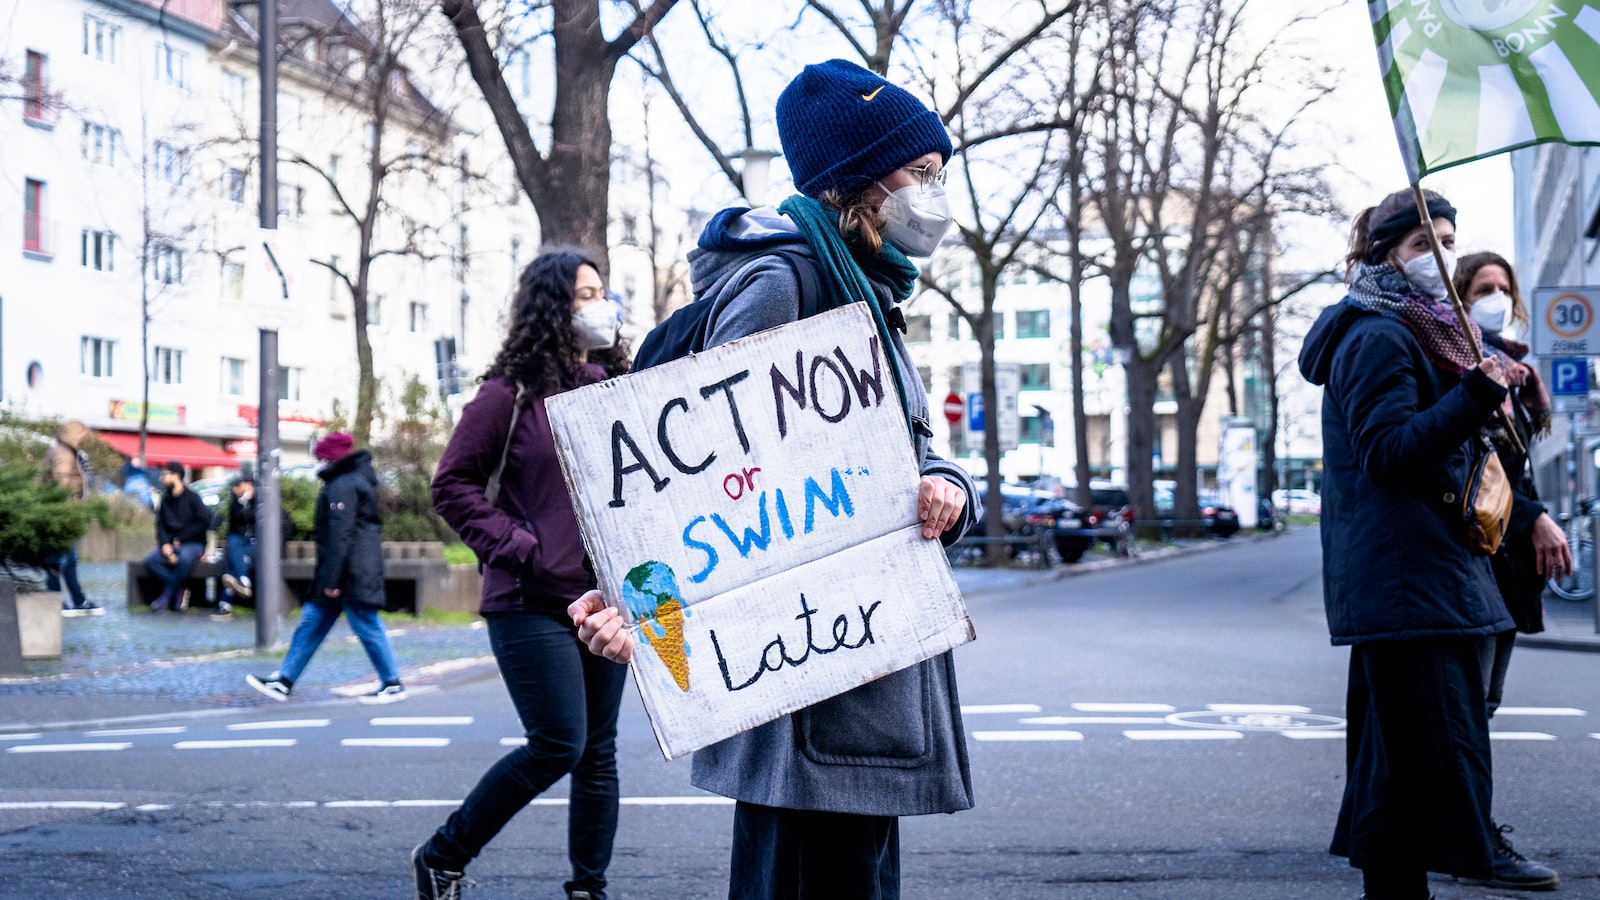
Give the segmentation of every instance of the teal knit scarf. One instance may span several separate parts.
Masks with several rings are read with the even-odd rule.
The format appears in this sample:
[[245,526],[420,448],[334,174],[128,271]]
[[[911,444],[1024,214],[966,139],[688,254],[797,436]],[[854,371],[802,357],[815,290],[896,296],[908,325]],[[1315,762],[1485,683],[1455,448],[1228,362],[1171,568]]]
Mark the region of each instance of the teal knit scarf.
[[783,201],[777,209],[793,221],[819,261],[828,295],[825,308],[837,308],[853,302],[866,303],[871,311],[882,347],[888,361],[894,384],[913,442],[916,434],[889,327],[879,298],[868,277],[868,271],[889,285],[896,303],[909,298],[918,277],[918,268],[897,248],[885,242],[880,256],[863,259],[854,254],[841,235],[838,212],[811,198],[796,194]]

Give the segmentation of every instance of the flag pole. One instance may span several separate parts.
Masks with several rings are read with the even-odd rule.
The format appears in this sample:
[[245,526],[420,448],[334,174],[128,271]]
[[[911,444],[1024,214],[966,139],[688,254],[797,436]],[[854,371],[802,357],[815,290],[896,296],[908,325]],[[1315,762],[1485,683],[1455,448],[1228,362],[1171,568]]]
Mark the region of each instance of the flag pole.
[[[1466,308],[1457,290],[1451,273],[1443,255],[1443,249],[1427,206],[1425,195],[1418,179],[1411,182],[1411,187],[1422,225],[1426,231],[1434,259],[1440,273],[1460,328],[1480,363],[1485,355],[1477,337],[1472,330]],[[1496,415],[1502,418],[1508,438],[1519,453],[1525,454],[1526,450],[1511,423],[1496,409]]]

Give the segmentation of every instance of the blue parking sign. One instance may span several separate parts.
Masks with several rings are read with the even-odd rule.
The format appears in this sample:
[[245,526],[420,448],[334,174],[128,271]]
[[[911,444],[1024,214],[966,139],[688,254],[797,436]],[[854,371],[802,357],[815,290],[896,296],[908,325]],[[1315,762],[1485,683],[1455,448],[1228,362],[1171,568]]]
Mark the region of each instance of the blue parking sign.
[[1587,396],[1589,389],[1588,358],[1557,358],[1551,360],[1551,393],[1557,396]]
[[969,392],[967,396],[968,421],[967,430],[971,432],[983,432],[985,428],[983,397],[982,392]]

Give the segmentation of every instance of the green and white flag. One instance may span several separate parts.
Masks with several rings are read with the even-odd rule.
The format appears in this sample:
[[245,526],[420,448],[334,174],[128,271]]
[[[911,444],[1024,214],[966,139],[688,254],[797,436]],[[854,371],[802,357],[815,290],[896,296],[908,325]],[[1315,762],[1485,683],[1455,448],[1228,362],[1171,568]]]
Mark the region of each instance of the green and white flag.
[[1428,172],[1542,142],[1600,145],[1600,0],[1369,0],[1369,11],[1395,130],[1413,183]]

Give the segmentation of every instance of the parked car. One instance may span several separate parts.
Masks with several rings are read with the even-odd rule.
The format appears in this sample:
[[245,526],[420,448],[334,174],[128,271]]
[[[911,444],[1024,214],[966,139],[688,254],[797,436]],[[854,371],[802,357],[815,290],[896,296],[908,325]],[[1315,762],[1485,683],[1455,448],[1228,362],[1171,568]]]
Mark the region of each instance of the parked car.
[[[1077,562],[1095,541],[1095,531],[1086,526],[1083,510],[1075,504],[1050,492],[1009,483],[1002,483],[1002,520],[1007,536],[1027,537],[1045,533],[1050,535],[1058,553],[1066,563]],[[978,487],[980,507],[986,494],[987,485],[980,481]],[[1014,558],[1022,548],[1014,544],[1008,548]],[[981,518],[973,533],[985,533]]]
[[1265,496],[1258,496],[1257,501],[1257,530],[1268,531],[1280,530],[1283,526],[1282,517],[1276,505]]
[[[1102,480],[1091,480],[1090,485],[1090,506],[1086,513],[1085,526],[1094,532],[1095,539],[1104,542],[1111,551],[1120,555],[1131,555],[1137,548],[1134,532],[1136,516],[1126,487],[1119,483]],[[1064,485],[1061,490],[1068,497],[1077,497],[1076,485]]]
[[1291,515],[1303,515],[1320,516],[1321,510],[1321,501],[1320,494],[1306,489],[1275,490],[1272,495],[1272,501],[1281,510]]
[[1221,498],[1210,494],[1201,494],[1198,498],[1201,516],[1206,534],[1222,538],[1229,538],[1241,530],[1237,511],[1223,502]]

